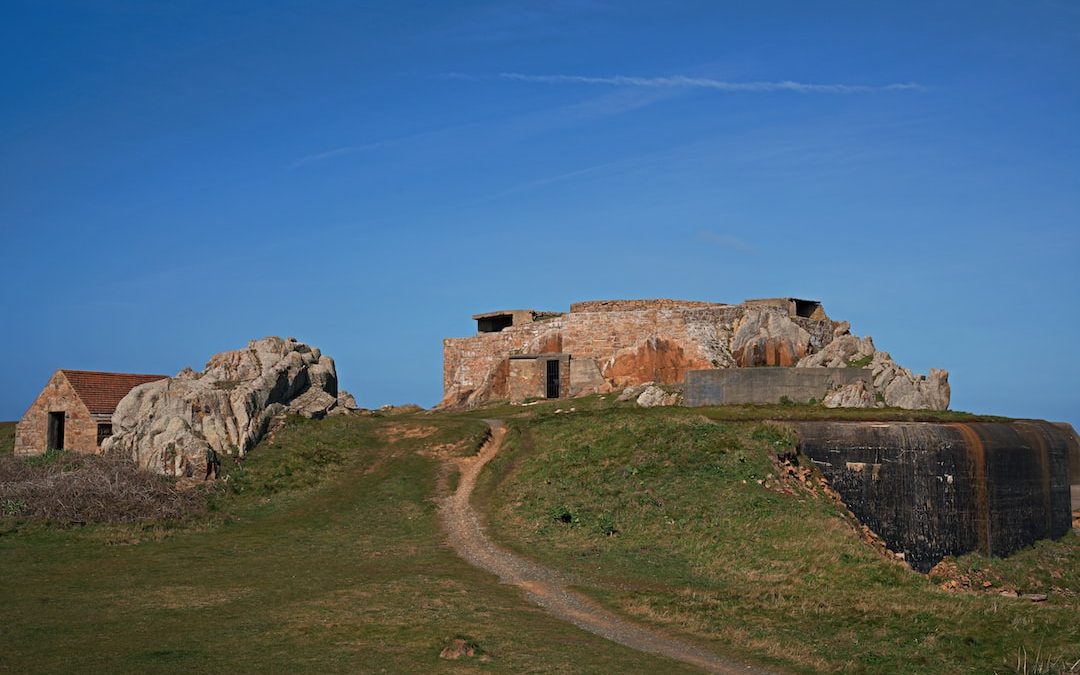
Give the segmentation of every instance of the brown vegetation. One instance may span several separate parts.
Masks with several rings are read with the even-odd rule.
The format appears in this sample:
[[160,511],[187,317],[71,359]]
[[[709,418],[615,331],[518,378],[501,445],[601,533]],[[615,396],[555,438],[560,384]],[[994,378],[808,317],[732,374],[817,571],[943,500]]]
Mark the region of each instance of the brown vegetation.
[[175,521],[206,511],[205,493],[201,490],[179,490],[173,480],[142,471],[131,461],[125,458],[53,452],[40,457],[25,459],[9,455],[0,457],[0,517],[43,521],[63,525],[149,521]]

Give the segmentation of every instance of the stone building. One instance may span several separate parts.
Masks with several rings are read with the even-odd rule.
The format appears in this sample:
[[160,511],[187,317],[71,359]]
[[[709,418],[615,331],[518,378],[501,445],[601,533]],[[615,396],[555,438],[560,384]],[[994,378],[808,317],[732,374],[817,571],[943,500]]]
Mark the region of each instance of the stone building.
[[50,449],[62,449],[86,453],[99,453],[104,440],[112,434],[112,416],[121,400],[136,386],[168,378],[164,375],[158,375],[100,372],[62,369],[56,371],[17,425],[14,452],[18,455],[39,455]]
[[572,304],[568,313],[540,312],[529,309],[506,310],[473,315],[478,327],[475,337],[444,339],[444,395],[440,407],[473,406],[496,400],[522,401],[531,398],[559,398],[615,391],[649,382],[682,386],[689,371],[767,366],[832,368],[865,367],[871,371],[857,383],[841,384],[844,405],[948,408],[947,372],[933,370],[929,380],[897,366],[886,353],[876,351],[871,340],[850,335],[848,323],[831,321],[818,301],[790,298],[770,298],[734,304],[663,299],[590,301]]

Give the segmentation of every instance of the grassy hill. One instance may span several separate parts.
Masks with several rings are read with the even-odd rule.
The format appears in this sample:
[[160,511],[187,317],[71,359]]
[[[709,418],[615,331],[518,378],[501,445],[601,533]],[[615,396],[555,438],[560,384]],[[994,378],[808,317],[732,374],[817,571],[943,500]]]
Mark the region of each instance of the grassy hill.
[[[622,410],[539,415],[513,421],[506,446],[484,475],[477,494],[490,516],[491,534],[516,551],[574,575],[581,589],[612,610],[644,622],[663,626],[727,652],[799,670],[877,672],[1011,672],[1019,652],[1060,666],[1080,660],[1080,539],[1074,533],[1001,561],[967,555],[952,571],[986,592],[949,593],[868,543],[840,506],[811,480],[781,479],[773,457],[794,440],[782,426],[750,421],[716,421],[710,418],[741,418],[730,410]],[[1050,595],[1044,603],[1004,597],[994,591],[1004,588]],[[824,414],[805,408],[791,416]]]
[[[443,545],[433,500],[441,466],[436,453],[472,453],[486,433],[485,424],[468,418],[426,417],[412,425],[398,418],[335,418],[316,423],[295,419],[274,442],[260,446],[241,470],[232,466],[226,488],[212,502],[216,518],[169,531],[160,527],[98,526],[67,530],[9,524],[0,530],[0,578],[19,583],[0,583],[0,622],[3,632],[0,672],[241,673],[429,672],[445,665],[465,673],[490,668],[505,672],[634,672],[643,656],[551,618],[498,580],[469,566]],[[454,664],[439,659],[440,650],[460,635],[482,651]],[[679,664],[660,661],[665,671],[689,672]]]
[[[642,411],[596,398],[453,414],[422,414],[292,421],[275,439],[260,446],[210,494],[210,514],[181,525],[94,525],[70,529],[0,520],[0,576],[20,582],[0,584],[1,672],[426,672],[437,669],[467,672],[687,672],[685,667],[615,645],[551,618],[498,580],[467,565],[442,543],[434,498],[455,484],[441,458],[474,453],[486,433],[481,417],[502,417],[510,426],[507,445],[482,476],[476,503],[488,512],[492,534],[512,548],[570,573],[581,590],[618,613],[657,625],[718,651],[788,670],[1011,672],[1018,647],[1043,660],[1080,659],[1080,544],[1074,535],[999,562],[970,557],[957,562],[958,572],[1049,593],[1047,602],[1036,604],[984,593],[947,593],[864,542],[833,501],[819,493],[776,478],[771,457],[792,440],[784,429],[754,419],[847,414],[800,407]],[[452,662],[440,660],[439,651],[457,637],[477,646],[476,656]]]

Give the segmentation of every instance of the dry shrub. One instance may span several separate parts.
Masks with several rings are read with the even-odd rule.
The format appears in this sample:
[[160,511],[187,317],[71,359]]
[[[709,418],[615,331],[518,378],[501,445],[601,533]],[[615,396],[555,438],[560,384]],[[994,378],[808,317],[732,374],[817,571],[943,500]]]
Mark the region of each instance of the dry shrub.
[[61,525],[150,521],[174,521],[205,512],[207,499],[203,490],[179,490],[172,479],[140,470],[129,458],[61,453],[26,459],[9,456],[0,457],[0,517],[44,521]]

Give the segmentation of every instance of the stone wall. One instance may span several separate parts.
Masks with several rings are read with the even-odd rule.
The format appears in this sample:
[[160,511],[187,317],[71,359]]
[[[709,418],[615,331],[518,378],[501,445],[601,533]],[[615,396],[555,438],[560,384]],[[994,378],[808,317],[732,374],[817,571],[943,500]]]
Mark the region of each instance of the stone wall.
[[799,438],[799,452],[818,466],[851,511],[915,569],[925,572],[945,556],[977,551],[987,556],[1005,556],[1042,538],[1059,538],[1071,529],[1068,455],[1076,450],[1076,437],[1053,424],[1037,421],[1019,421],[1008,423],[951,423],[794,422]]
[[737,404],[762,404],[779,403],[784,398],[797,403],[805,403],[811,400],[822,401],[828,393],[835,388],[854,384],[861,381],[867,386],[872,386],[871,371],[860,368],[737,368],[729,369],[695,370],[687,373],[683,405],[694,406]]
[[[571,356],[567,378],[573,395],[604,393],[651,381],[666,384],[682,383],[688,370],[771,364],[781,355],[784,366],[822,347],[832,338],[833,322],[791,318],[783,308],[762,308],[750,311],[754,320],[750,322],[744,306],[668,300],[639,300],[631,301],[597,301],[574,304],[570,313],[542,321],[508,327],[498,332],[444,340],[443,406],[473,405],[493,400],[515,399],[509,387],[510,367],[508,360],[512,355],[565,353]],[[745,344],[738,362],[731,350],[738,330],[744,326]]]
[[64,430],[64,449],[85,453],[99,453],[97,441],[97,423],[61,371],[56,371],[17,425],[14,451],[16,455],[40,455],[46,451],[49,413],[63,411],[65,415]]

